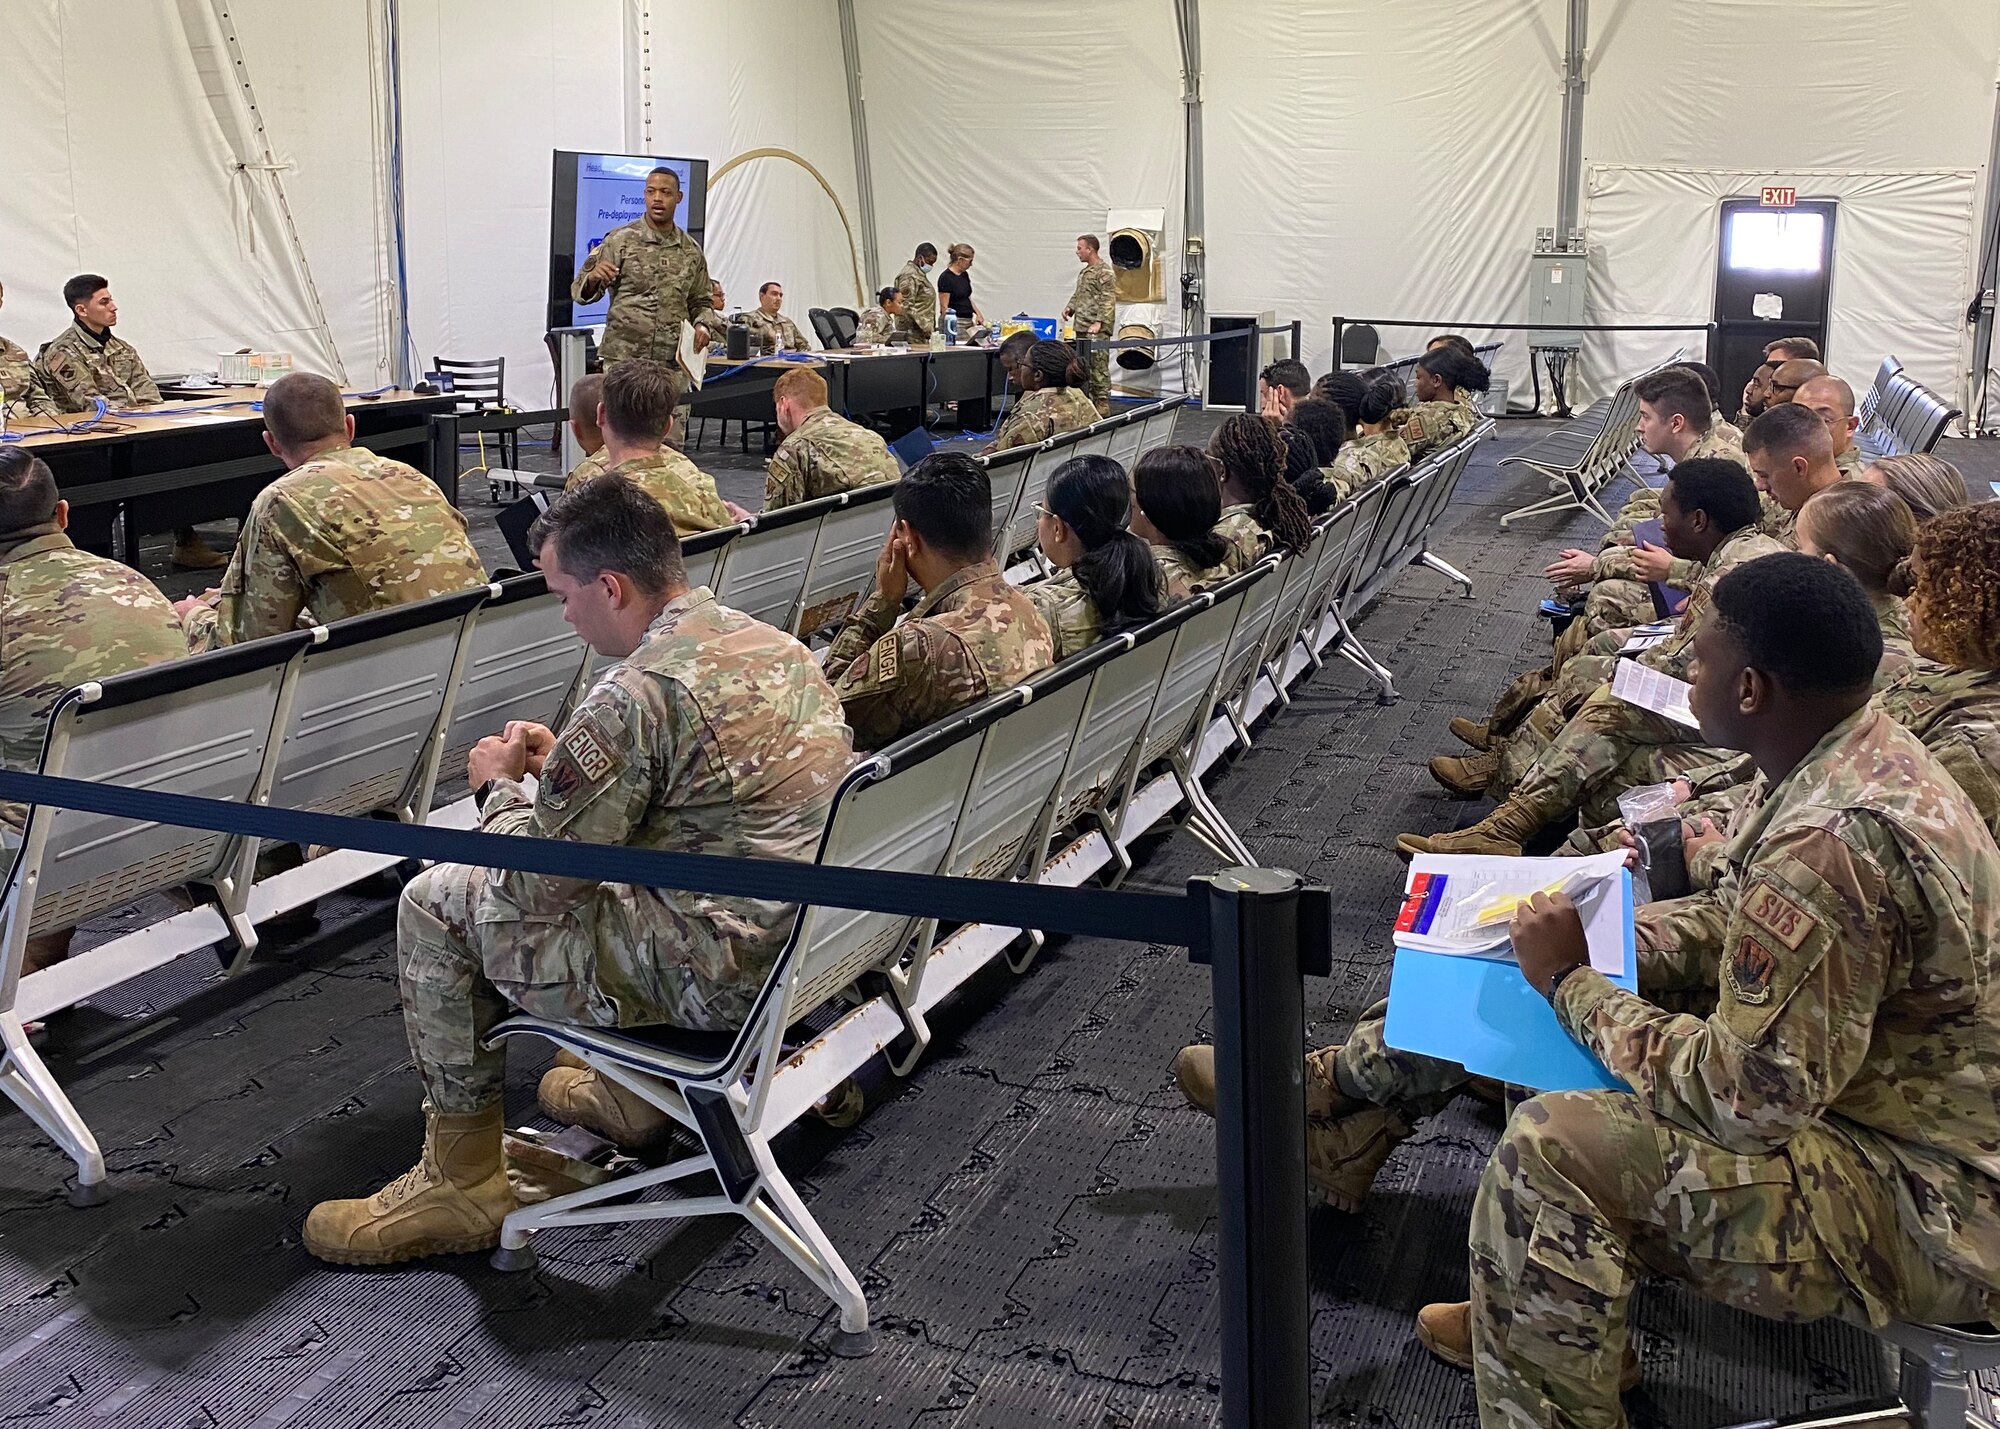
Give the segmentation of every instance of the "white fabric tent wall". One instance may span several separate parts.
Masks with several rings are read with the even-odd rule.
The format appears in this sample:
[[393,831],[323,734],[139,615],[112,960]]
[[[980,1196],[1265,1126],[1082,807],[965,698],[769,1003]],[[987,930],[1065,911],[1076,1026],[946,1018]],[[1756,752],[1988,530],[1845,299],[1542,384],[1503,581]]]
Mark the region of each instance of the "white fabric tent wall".
[[[709,158],[712,184],[704,246],[712,275],[724,283],[730,310],[753,308],[761,283],[773,279],[785,285],[785,311],[810,339],[810,307],[856,306],[861,223],[837,14],[833,0],[630,0],[632,24],[644,40],[637,77],[650,108],[650,152]],[[753,158],[716,180],[715,171],[735,156],[766,148],[784,150],[813,166],[832,188],[840,207],[800,165],[784,157]],[[646,105],[641,103],[635,142],[645,148]],[[840,215],[843,209],[854,236],[852,246]]]
[[0,218],[9,301],[0,328],[32,351],[70,322],[59,293],[63,281],[82,270],[105,273],[121,303],[120,335],[133,342],[156,371],[213,368],[217,353],[247,345],[291,350],[302,364],[332,370],[334,358],[303,290],[294,254],[269,199],[268,176],[239,167],[246,124],[239,98],[221,86],[211,101],[192,54],[217,42],[208,7],[122,0],[107,4],[19,0],[0,8],[0,51],[10,56],[8,84],[0,87],[0,133],[6,134],[9,181],[0,191]]
[[944,0],[927,8],[919,26],[906,7],[877,0],[857,0],[882,269],[869,283],[886,286],[919,243],[969,242],[975,249],[974,298],[988,317],[1060,313],[1078,276],[1073,241],[1082,232],[1103,236],[1108,209],[1165,207],[1169,219],[1163,279],[1170,301],[1177,292],[1182,210],[1182,120],[1179,59],[1170,0],[1111,0],[1089,5]]
[[[1587,222],[1593,249],[1589,309],[1593,322],[1706,322],[1712,316],[1720,199],[1796,180],[1800,197],[1839,198],[1828,345],[1834,371],[1856,384],[1869,381],[1881,356],[1893,351],[1924,381],[1955,399],[1962,397],[1967,340],[1963,322],[1976,247],[1976,199],[1994,120],[1994,79],[2000,59],[2000,6],[1989,0],[1679,0],[1673,4],[1602,0],[1593,9],[1586,106]],[[1680,337],[1623,335],[1587,342],[1581,363],[1587,390],[1673,349]]]
[[[1554,221],[1563,7],[1558,0],[1404,0],[1391,8],[1365,0],[1341,0],[1311,7],[1208,7],[1205,16],[1207,199],[1211,312],[1274,309],[1282,319],[1303,319],[1306,362],[1315,373],[1329,366],[1332,314],[1448,322],[1480,342],[1486,337],[1472,320],[1518,321],[1526,301],[1527,259],[1536,227]],[[1420,351],[1429,329],[1382,329],[1383,344],[1396,356]],[[1500,372],[1525,377],[1525,350],[1518,334],[1507,334]]]

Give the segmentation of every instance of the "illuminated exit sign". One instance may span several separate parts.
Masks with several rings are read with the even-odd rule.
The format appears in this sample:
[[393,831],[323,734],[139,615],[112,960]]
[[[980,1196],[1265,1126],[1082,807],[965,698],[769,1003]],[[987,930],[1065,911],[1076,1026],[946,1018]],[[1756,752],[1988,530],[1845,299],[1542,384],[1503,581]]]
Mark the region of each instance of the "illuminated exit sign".
[[1764,186],[1760,192],[1760,205],[1764,207],[1787,208],[1795,206],[1797,201],[1797,191],[1795,187]]

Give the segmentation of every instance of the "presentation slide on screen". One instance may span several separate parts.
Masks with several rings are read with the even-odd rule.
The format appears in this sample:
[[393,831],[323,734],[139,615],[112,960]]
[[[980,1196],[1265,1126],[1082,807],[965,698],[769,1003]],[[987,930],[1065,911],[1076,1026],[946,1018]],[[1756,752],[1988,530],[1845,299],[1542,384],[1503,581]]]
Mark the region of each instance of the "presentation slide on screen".
[[[594,251],[610,231],[641,216],[644,211],[644,187],[647,176],[654,167],[667,167],[678,173],[684,197],[675,221],[687,225],[687,195],[692,192],[691,160],[604,154],[582,154],[577,162],[575,253],[581,255]],[[610,299],[603,295],[593,303],[576,305],[572,322],[579,326],[603,323]]]

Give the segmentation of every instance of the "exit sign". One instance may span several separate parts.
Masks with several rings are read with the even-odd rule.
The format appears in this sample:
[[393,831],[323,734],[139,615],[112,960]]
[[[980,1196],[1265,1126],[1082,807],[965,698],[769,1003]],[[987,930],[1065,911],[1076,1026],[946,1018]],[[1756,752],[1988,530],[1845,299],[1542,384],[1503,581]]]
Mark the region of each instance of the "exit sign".
[[1795,187],[1764,186],[1760,192],[1760,205],[1766,207],[1789,208],[1797,203],[1797,191]]

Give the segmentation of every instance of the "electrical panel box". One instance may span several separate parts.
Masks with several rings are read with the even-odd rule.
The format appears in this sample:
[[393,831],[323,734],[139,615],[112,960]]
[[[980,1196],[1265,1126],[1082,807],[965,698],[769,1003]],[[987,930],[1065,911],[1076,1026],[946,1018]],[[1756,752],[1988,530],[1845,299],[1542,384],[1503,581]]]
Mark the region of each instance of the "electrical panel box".
[[1585,252],[1537,252],[1531,255],[1530,308],[1529,323],[1545,325],[1527,334],[1530,346],[1573,347],[1581,344],[1582,334],[1574,328],[1585,321],[1585,293],[1588,263]]

